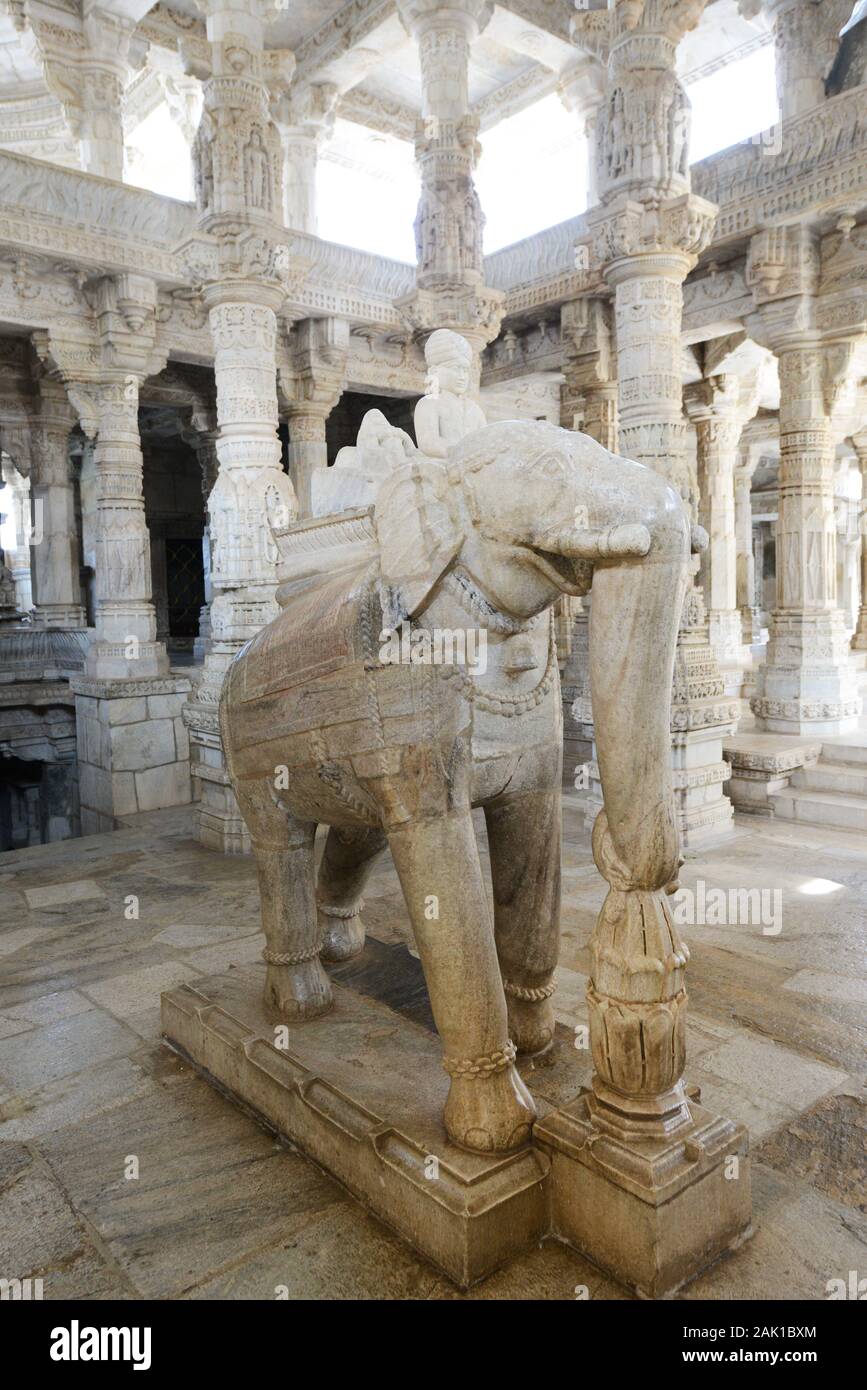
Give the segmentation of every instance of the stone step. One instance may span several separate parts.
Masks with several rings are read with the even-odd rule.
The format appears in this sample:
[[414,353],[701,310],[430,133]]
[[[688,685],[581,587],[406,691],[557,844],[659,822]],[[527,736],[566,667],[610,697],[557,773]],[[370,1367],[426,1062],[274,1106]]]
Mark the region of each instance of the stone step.
[[774,815],[777,819],[849,830],[867,830],[867,799],[854,796],[846,796],[836,793],[810,790],[790,786],[779,792],[770,794],[769,801],[772,805]]
[[849,797],[863,797],[867,800],[867,763],[854,764],[821,760],[812,766],[796,769],[791,775],[790,786],[815,791],[833,792]]
[[851,740],[835,742],[823,741],[821,752],[821,762],[828,763],[855,765],[862,767],[867,767],[867,735],[856,736]]

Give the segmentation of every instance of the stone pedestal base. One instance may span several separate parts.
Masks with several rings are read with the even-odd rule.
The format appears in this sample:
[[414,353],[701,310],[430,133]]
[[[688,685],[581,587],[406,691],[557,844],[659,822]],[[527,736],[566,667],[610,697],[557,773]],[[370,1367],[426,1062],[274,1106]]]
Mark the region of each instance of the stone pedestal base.
[[840,612],[836,611],[802,614],[775,612],[765,662],[758,680],[756,694],[750,701],[759,728],[764,732],[814,737],[830,737],[854,731],[861,708],[861,699]]
[[551,1224],[559,1235],[640,1296],[651,1300],[668,1296],[727,1251],[735,1248],[752,1232],[748,1141],[745,1129],[710,1113],[694,1101],[688,1104],[693,1123],[666,1137],[626,1143],[594,1125],[586,1095],[545,1117],[535,1125],[534,1143],[550,1156]]
[[180,714],[191,685],[185,678],[167,677],[144,680],[104,680],[78,676],[69,682],[75,697],[81,821],[81,834],[86,835],[114,830],[118,817],[189,803],[192,799],[188,737]]
[[813,742],[796,740],[782,736],[746,734],[727,739],[723,745],[723,754],[731,769],[731,776],[724,788],[738,812],[768,817],[773,814],[772,796],[787,787],[793,771],[818,761],[822,746],[820,741]]
[[715,842],[733,830],[733,808],[723,789],[729,775],[729,768],[722,755],[722,736],[734,733],[734,723],[725,726],[715,725],[705,729],[699,728],[672,734],[673,781],[676,808],[683,846],[690,849]]
[[540,1240],[548,1231],[547,1159],[530,1146],[513,1155],[488,1157],[466,1153],[448,1142],[440,1119],[448,1087],[436,1036],[375,1001],[335,985],[335,1008],[321,1019],[285,1026],[263,1005],[264,967],[247,966],[227,977],[177,989],[162,996],[162,1031],[169,1044],[211,1081],[311,1158],[460,1287],[467,1287]]
[[[263,1005],[264,965],[245,965],[225,976],[174,989],[162,996],[162,1031],[167,1043],[212,1083],[315,1161],[456,1284],[465,1288],[548,1235],[567,1241],[644,1297],[661,1297],[673,1291],[742,1239],[751,1225],[746,1131],[690,1102],[691,1122],[669,1138],[625,1144],[594,1128],[584,1095],[558,1110],[540,1092],[568,1093],[576,1053],[567,1043],[554,1054],[552,1076],[521,1067],[540,1112],[532,1143],[512,1156],[469,1154],[448,1142],[441,1118],[449,1081],[442,1068],[438,1037],[416,1020],[359,991],[333,983],[334,1007],[326,1016],[300,1024],[285,1024]],[[399,984],[389,975],[390,998]]]

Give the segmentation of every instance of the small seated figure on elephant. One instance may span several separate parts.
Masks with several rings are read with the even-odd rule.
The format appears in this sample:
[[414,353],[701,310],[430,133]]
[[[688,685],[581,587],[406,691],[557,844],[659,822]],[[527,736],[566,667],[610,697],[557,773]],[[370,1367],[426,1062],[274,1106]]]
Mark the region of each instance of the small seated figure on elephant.
[[[251,837],[260,880],[267,1002],[286,1021],[313,1019],[332,1006],[331,987],[322,960],[343,960],[363,948],[362,894],[371,866],[388,844],[401,884],[451,1079],[443,1117],[451,1141],[472,1151],[507,1152],[527,1143],[536,1111],[515,1064],[516,1053],[539,1054],[552,1044],[560,901],[562,713],[551,607],[560,595],[593,592],[590,661],[599,759],[605,788],[607,872],[665,884],[676,877],[678,845],[672,810],[668,712],[677,627],[686,579],[691,530],[679,495],[660,477],[641,465],[614,456],[588,437],[537,421],[508,421],[475,428],[434,459],[424,444],[380,482],[373,515],[375,557],[299,586],[279,615],[236,656],[225,679],[219,717],[227,768]],[[452,665],[381,662],[379,634],[397,620],[433,633],[477,627],[485,631],[488,661],[479,672]],[[484,807],[490,852],[493,917],[472,822],[473,807]],[[330,826],[316,886],[313,841],[319,824]]]
[[[466,435],[486,424],[483,410],[468,394],[473,353],[467,340],[451,330],[441,329],[430,334],[425,346],[425,356],[428,368],[427,393],[417,401],[414,413],[414,425],[419,453],[444,461],[450,448]],[[343,446],[331,467],[318,469],[312,477],[312,514],[317,517],[374,504],[379,488],[395,468],[410,460],[417,451],[406,431],[391,425],[380,410],[374,409],[364,414],[355,445]]]

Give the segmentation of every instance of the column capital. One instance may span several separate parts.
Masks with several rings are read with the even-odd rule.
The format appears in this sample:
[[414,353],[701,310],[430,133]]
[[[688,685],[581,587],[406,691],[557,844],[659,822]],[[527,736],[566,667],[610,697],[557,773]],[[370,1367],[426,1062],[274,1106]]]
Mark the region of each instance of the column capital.
[[587,220],[592,234],[593,256],[611,286],[647,272],[681,285],[700,254],[710,243],[717,214],[717,207],[695,194],[687,193],[653,207],[622,195],[592,210]]
[[444,6],[440,0],[397,0],[398,14],[408,33],[416,39],[432,30],[462,30],[471,42],[485,26],[490,15],[488,0],[448,0]]

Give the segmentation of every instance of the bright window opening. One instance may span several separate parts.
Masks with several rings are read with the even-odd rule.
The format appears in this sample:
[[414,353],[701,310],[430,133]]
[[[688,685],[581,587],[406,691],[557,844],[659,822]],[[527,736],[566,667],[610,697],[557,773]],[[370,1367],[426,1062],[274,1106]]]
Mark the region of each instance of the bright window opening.
[[687,91],[692,107],[690,158],[693,163],[770,129],[779,119],[776,86],[774,45],[769,42],[742,59],[726,66],[707,77],[687,85]]
[[484,246],[486,254],[583,212],[587,202],[587,165],[586,142],[578,132],[578,118],[567,110],[554,93],[525,110],[501,122],[482,137],[482,155],[477,176],[477,188],[486,219]]
[[405,262],[414,263],[416,258],[413,226],[419,197],[419,186],[412,146],[407,142],[343,120],[336,120],[333,139],[323,147],[317,165],[316,189],[317,193],[318,235],[325,239]]
[[163,104],[156,108],[134,131],[127,143],[127,167],[125,173],[125,182],[168,197],[189,201],[194,197],[191,155],[182,132],[171,116],[167,106]]

